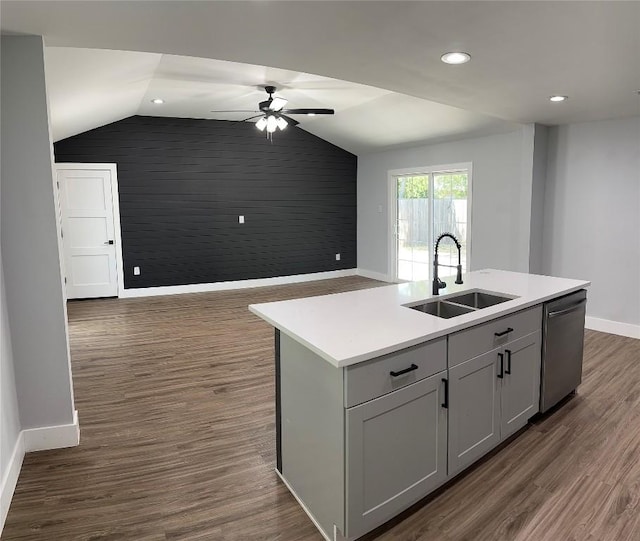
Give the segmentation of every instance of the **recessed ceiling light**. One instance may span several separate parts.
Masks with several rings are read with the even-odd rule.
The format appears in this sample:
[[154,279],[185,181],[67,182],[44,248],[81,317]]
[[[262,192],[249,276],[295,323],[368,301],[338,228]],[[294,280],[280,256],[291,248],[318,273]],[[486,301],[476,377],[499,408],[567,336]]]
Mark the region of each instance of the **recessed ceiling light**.
[[160,98],[156,98],[151,100],[151,102],[154,104],[163,104],[164,102],[164,100]]
[[548,99],[552,102],[560,102],[564,101],[568,99],[568,96],[559,95],[555,95],[553,96],[552,96]]
[[464,52],[447,52],[441,56],[441,61],[445,63],[455,65],[459,64],[463,64],[469,61],[471,57],[468,53]]

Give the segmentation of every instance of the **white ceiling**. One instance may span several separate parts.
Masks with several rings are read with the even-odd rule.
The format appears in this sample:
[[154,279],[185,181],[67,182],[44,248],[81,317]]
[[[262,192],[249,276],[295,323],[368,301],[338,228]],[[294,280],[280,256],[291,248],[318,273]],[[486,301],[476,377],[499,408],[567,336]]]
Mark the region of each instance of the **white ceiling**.
[[[324,106],[334,106],[341,114],[303,124],[306,129],[357,152],[406,143],[391,134],[397,126],[403,137],[412,129],[411,137],[431,140],[489,128],[498,119],[513,122],[565,123],[640,114],[640,2],[595,1],[589,2],[536,1],[404,2],[241,1],[227,2],[135,2],[65,1],[26,2],[4,1],[0,5],[3,31],[44,35],[47,46],[125,50],[209,58],[277,67],[296,72],[314,73],[427,100],[433,103],[421,105],[407,97],[366,91],[358,105],[346,97],[342,108],[339,95],[294,85],[297,73],[284,81],[294,88],[281,91],[296,106],[306,106],[297,99],[317,99]],[[146,78],[148,92],[172,88],[179,96],[197,89],[187,90],[185,78],[204,79],[200,94],[206,93],[208,77],[194,71],[200,59],[180,65],[163,55],[153,70],[150,58],[140,57],[141,67],[138,82]],[[213,94],[230,99],[263,82],[283,82],[263,68],[261,81],[256,67],[245,70],[229,69],[235,80],[223,81]],[[439,61],[440,54],[449,50],[467,50],[473,60],[465,66],[446,66]],[[434,109],[430,118],[418,116],[418,112],[439,103],[478,114],[472,118],[463,111]],[[548,102],[549,94],[569,94],[570,100],[559,105]],[[131,107],[123,97],[118,114],[126,116]],[[96,71],[108,74],[108,61]],[[420,131],[424,123],[433,127],[435,131]],[[408,120],[397,124],[400,111]],[[73,86],[74,75],[64,85]],[[126,63],[138,62],[132,55]],[[373,107],[390,102],[391,107]],[[354,124],[358,118],[363,130]]]
[[[258,103],[267,97],[263,85],[273,83],[278,87],[277,94],[289,100],[289,107],[330,107],[336,110],[336,116],[297,117],[304,129],[354,153],[358,153],[425,140],[437,140],[469,133],[492,133],[514,129],[516,124],[479,114],[413,97],[350,82],[273,68],[208,59],[148,53],[87,49],[46,47],[45,57],[52,130],[54,141],[136,114],[155,116],[240,120],[250,117],[253,113],[218,113],[211,110],[245,110],[258,112]],[[165,104],[155,105],[150,101],[158,97],[165,99]]]
[[158,54],[120,51],[54,48],[45,48],[45,68],[52,134],[55,141],[137,114],[147,89],[162,56]]

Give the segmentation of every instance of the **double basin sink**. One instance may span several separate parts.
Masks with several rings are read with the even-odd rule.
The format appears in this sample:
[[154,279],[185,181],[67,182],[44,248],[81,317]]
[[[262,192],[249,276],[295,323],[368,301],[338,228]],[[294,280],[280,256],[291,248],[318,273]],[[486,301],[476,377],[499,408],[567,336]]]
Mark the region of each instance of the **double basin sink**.
[[412,309],[445,319],[448,319],[512,300],[517,297],[511,296],[509,297],[481,291],[470,291],[463,294],[450,296],[444,299],[431,300],[406,306]]

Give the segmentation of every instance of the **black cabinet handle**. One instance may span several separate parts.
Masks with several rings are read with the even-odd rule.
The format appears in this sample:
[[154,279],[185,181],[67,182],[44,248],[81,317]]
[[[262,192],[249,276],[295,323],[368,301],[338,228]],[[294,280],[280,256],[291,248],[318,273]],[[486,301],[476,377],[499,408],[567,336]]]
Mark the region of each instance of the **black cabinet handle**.
[[514,330],[514,329],[509,327],[505,330],[501,332],[497,332],[493,334],[497,337],[500,337],[505,335]]
[[504,377],[504,357],[503,353],[498,353],[498,356],[500,360],[500,371],[497,375],[498,378],[503,379]]
[[399,372],[390,371],[390,375],[393,377],[396,377],[407,373],[418,369],[418,366],[412,363],[411,366],[405,369],[398,371]]
[[511,373],[511,360],[512,354],[511,350],[506,349],[505,352],[507,356],[507,367],[505,371],[505,374],[510,375]]
[[448,380],[444,378],[442,378],[442,382],[444,383],[444,401],[441,405],[443,408],[448,409],[449,401],[449,391]]

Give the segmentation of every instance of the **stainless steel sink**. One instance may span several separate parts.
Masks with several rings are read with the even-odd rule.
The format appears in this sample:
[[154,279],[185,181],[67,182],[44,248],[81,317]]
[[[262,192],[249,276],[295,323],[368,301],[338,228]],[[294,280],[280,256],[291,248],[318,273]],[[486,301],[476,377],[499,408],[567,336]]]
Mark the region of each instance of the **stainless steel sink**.
[[479,290],[472,290],[458,295],[454,295],[438,299],[432,299],[411,305],[405,305],[406,307],[438,317],[448,319],[512,300],[517,297],[512,296],[508,297],[502,295]]
[[483,292],[471,292],[465,294],[449,297],[446,300],[450,302],[467,306],[477,309],[480,309],[493,306],[513,299],[510,298]]
[[408,307],[434,316],[447,319],[468,313],[475,311],[474,309],[468,307],[455,305],[443,300],[436,300]]

